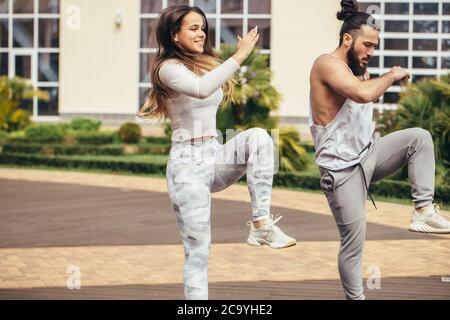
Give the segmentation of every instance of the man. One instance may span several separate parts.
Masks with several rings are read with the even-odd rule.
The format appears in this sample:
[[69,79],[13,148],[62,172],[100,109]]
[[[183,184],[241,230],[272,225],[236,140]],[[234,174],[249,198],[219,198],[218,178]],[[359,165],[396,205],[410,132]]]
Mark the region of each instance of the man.
[[414,207],[409,228],[412,231],[434,233],[450,233],[450,222],[441,215],[438,206],[433,203],[435,166],[433,141],[429,132],[419,128],[401,130],[377,139],[373,137],[374,127],[372,118],[373,104],[395,81],[406,81],[410,77],[407,71],[399,67],[395,67],[385,74],[377,78],[369,80],[367,65],[379,43],[379,30],[372,26],[373,19],[369,14],[358,11],[358,3],[353,0],[341,0],[342,9],[337,15],[338,19],[344,21],[341,29],[339,47],[330,54],[321,55],[314,63],[310,76],[311,94],[310,127],[316,150],[315,158],[321,173],[321,187],[325,194],[339,230],[341,241],[338,263],[342,285],[347,299],[364,299],[362,280],[361,261],[366,232],[365,215],[365,202],[370,182],[377,181],[391,175],[407,163]]

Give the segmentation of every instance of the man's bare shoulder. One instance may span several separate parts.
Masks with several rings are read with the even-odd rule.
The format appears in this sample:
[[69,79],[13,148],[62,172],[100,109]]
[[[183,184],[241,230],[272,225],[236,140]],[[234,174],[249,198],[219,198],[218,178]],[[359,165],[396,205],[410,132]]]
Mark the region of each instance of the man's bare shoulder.
[[312,69],[319,72],[326,72],[333,69],[335,70],[344,68],[347,69],[347,64],[346,66],[345,62],[330,54],[322,54],[314,61]]

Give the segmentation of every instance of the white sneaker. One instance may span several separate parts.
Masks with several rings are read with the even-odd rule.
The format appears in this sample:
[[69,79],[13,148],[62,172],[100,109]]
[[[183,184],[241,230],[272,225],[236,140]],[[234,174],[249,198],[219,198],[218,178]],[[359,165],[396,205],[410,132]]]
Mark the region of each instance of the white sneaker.
[[426,233],[450,233],[450,221],[441,215],[439,206],[436,204],[432,204],[428,206],[420,213],[415,209],[412,213],[411,223],[409,226],[410,231]]
[[278,249],[293,246],[296,244],[296,240],[294,238],[290,237],[283,233],[279,227],[275,225],[283,216],[277,215],[275,218],[271,213],[269,220],[263,227],[255,228],[252,221],[248,221],[247,224],[250,228],[250,233],[247,242],[249,245],[256,246],[267,245],[272,248],[276,248]]

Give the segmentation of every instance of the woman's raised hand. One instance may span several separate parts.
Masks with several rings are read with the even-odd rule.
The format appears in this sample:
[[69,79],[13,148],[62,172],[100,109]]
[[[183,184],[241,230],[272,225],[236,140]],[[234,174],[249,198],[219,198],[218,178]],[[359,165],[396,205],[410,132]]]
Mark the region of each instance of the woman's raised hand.
[[249,31],[242,39],[239,35],[238,37],[238,41],[236,53],[232,57],[239,63],[237,64],[242,64],[245,60],[250,54],[254,48],[255,45],[259,39],[258,27],[256,27]]

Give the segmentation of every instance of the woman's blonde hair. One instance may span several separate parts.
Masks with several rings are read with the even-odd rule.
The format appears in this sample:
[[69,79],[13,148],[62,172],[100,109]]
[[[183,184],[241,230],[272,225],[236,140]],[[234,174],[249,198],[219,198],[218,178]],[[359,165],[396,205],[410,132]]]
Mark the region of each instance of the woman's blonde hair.
[[[166,86],[162,82],[159,77],[159,71],[163,63],[169,59],[174,59],[185,65],[187,68],[196,74],[201,75],[214,69],[222,63],[223,61],[216,56],[213,51],[210,44],[208,34],[208,25],[206,17],[202,10],[197,7],[192,7],[184,5],[167,7],[161,14],[158,20],[156,31],[156,37],[158,45],[158,51],[155,59],[151,67],[151,77],[152,87],[148,92],[145,102],[141,107],[137,115],[143,118],[153,118],[163,121],[167,116],[167,110],[166,106],[167,100],[172,91]],[[204,44],[204,50],[202,54],[192,54],[186,51],[174,41],[174,36],[181,28],[185,16],[191,12],[196,12],[202,16],[204,23],[204,31],[206,35],[206,40]],[[225,100],[230,100],[233,92],[234,82],[231,78],[223,85],[224,97]]]

